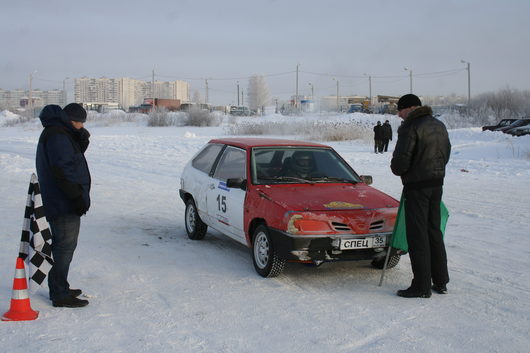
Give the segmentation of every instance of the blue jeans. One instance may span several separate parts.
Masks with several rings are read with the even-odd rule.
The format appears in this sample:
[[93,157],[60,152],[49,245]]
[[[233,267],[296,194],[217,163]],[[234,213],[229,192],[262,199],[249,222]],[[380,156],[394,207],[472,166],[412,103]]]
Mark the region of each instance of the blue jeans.
[[77,244],[80,226],[80,217],[76,214],[67,214],[59,217],[49,222],[52,234],[52,252],[54,264],[48,275],[48,280],[50,299],[54,301],[68,298],[70,286],[67,280],[69,269]]

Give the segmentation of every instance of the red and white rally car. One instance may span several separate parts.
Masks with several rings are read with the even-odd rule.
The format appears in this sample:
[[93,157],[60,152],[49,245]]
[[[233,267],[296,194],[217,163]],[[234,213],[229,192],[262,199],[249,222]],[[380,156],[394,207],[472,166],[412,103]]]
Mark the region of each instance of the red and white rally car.
[[[348,260],[372,260],[372,266],[382,268],[396,216],[399,202],[386,194],[371,187],[371,177],[358,175],[336,151],[326,145],[291,140],[254,138],[224,138],[212,140],[190,160],[184,169],[181,178],[180,196],[186,205],[185,216],[185,226],[189,238],[197,240],[204,237],[209,226],[251,248],[255,269],[262,277],[274,277],[281,273],[286,261],[309,262],[319,264],[325,261]],[[397,254],[391,256],[387,267],[394,267],[401,258]]]

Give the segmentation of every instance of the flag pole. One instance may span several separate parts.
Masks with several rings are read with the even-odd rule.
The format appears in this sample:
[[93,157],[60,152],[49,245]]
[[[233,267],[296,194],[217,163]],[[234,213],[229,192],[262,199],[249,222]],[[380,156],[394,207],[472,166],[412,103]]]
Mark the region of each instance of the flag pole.
[[390,237],[389,245],[385,259],[384,265],[382,271],[380,279],[378,286],[381,287],[383,283],[385,273],[388,263],[392,247],[391,244],[392,244],[393,232],[392,235]]
[[392,233],[391,232],[390,238],[388,244],[389,244],[386,255],[385,260],[380,279],[378,287],[381,287],[383,283],[385,274],[388,264],[389,259],[393,248],[394,242],[394,238],[398,235],[399,227],[399,223],[402,216],[404,201],[403,193],[402,192],[400,199],[398,210]]

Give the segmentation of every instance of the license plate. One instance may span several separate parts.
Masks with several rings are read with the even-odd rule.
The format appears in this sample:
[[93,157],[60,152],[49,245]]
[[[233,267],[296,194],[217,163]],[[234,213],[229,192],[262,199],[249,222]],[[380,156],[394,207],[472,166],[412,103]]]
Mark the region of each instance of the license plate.
[[384,247],[386,244],[386,236],[376,236],[363,238],[347,239],[341,239],[340,246],[340,250],[362,249],[367,248],[371,248]]

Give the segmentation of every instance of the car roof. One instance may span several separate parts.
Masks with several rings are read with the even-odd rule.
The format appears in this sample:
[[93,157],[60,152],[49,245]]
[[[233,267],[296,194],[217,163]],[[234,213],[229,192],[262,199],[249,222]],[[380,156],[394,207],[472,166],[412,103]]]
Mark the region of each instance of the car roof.
[[261,147],[276,146],[295,146],[312,147],[329,148],[331,147],[326,145],[310,142],[284,139],[266,138],[253,138],[244,137],[240,138],[225,138],[213,139],[208,142],[213,143],[226,144],[243,148]]

